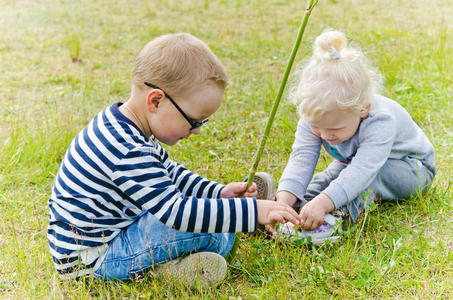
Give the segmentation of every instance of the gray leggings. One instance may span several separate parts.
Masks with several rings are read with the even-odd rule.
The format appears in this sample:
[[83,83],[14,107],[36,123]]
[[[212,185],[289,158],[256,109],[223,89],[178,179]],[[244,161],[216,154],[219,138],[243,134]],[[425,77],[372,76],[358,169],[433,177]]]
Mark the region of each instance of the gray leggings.
[[[389,159],[382,167],[374,180],[368,187],[364,187],[364,191],[371,191],[367,200],[367,205],[373,202],[376,198],[383,201],[395,201],[399,199],[406,199],[418,194],[422,194],[431,183],[434,176],[435,170],[430,170],[415,158],[406,157],[402,159]],[[328,187],[331,181],[337,178],[340,172],[347,166],[335,160],[322,172],[315,174],[307,189],[304,199],[299,205],[304,205],[306,202],[311,200]],[[348,211],[354,223],[364,207],[364,201],[361,194],[343,207],[338,209]]]

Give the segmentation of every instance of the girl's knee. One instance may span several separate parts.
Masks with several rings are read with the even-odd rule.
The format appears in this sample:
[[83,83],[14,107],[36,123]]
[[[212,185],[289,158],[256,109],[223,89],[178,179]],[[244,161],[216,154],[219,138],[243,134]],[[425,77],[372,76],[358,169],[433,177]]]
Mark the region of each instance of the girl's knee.
[[402,159],[389,159],[380,170],[377,176],[368,188],[376,192],[380,199],[385,200],[393,200],[409,198],[423,192],[431,181],[432,177],[426,167],[421,162],[416,159],[410,158],[406,158]]

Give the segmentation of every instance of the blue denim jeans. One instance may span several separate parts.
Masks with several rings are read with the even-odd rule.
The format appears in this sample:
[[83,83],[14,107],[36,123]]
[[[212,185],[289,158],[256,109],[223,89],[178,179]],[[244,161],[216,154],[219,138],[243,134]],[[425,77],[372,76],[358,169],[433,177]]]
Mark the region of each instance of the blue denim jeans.
[[[368,187],[364,187],[363,192],[367,191],[371,192],[366,200],[367,205],[371,204],[376,198],[382,201],[395,201],[399,199],[407,199],[418,194],[422,194],[431,183],[435,174],[434,171],[429,169],[418,160],[410,157],[406,157],[402,159],[388,159],[386,163],[380,169],[376,177]],[[333,180],[337,178],[346,165],[335,160],[322,172],[316,174],[308,186],[303,200],[296,205],[302,206],[323,191]],[[364,200],[362,195],[360,195],[348,203],[346,207],[336,208],[344,211],[348,211],[354,223],[364,208]]]
[[148,212],[144,212],[137,221],[121,231],[121,233],[111,241],[103,260],[99,268],[95,270],[94,277],[109,280],[128,280],[133,279],[138,275],[143,275],[146,270],[153,267],[153,265],[161,264],[185,254],[196,252],[215,252],[225,257],[232,248],[234,241],[234,234],[230,233],[198,233],[182,232],[169,228],[154,216]]

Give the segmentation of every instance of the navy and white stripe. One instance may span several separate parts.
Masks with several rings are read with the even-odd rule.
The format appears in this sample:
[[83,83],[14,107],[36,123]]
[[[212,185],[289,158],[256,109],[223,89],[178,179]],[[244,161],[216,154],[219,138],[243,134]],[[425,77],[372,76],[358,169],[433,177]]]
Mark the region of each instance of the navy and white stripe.
[[100,257],[106,251],[108,243],[145,211],[150,212],[168,226],[181,231],[196,232],[249,232],[255,230],[257,221],[256,199],[250,198],[218,199],[223,186],[217,183],[203,178],[169,159],[167,153],[159,143],[144,136],[130,120],[120,113],[118,103],[99,113],[73,140],[66,153],[55,180],[53,189],[49,201],[50,212],[48,230],[48,240],[56,268],[61,278],[71,278],[92,273]]

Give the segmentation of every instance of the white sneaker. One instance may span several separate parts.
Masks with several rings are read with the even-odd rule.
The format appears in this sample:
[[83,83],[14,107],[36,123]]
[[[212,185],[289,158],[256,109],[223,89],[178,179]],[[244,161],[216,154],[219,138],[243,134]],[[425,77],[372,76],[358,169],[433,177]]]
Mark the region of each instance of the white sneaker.
[[156,266],[155,271],[157,275],[161,274],[167,279],[175,280],[182,283],[186,286],[192,288],[197,286],[197,282],[202,289],[214,286],[224,279],[227,273],[227,263],[223,256],[212,252],[198,252],[183,258],[173,260],[161,265]]
[[277,230],[277,237],[285,239],[296,240],[300,240],[307,244],[320,245],[328,241],[332,242],[337,240],[342,236],[337,235],[337,231],[341,228],[341,223],[342,218],[339,216],[335,216],[331,214],[326,214],[324,223],[319,227],[314,230],[310,231],[306,230],[301,230],[294,228],[294,224],[290,222],[280,226]]

